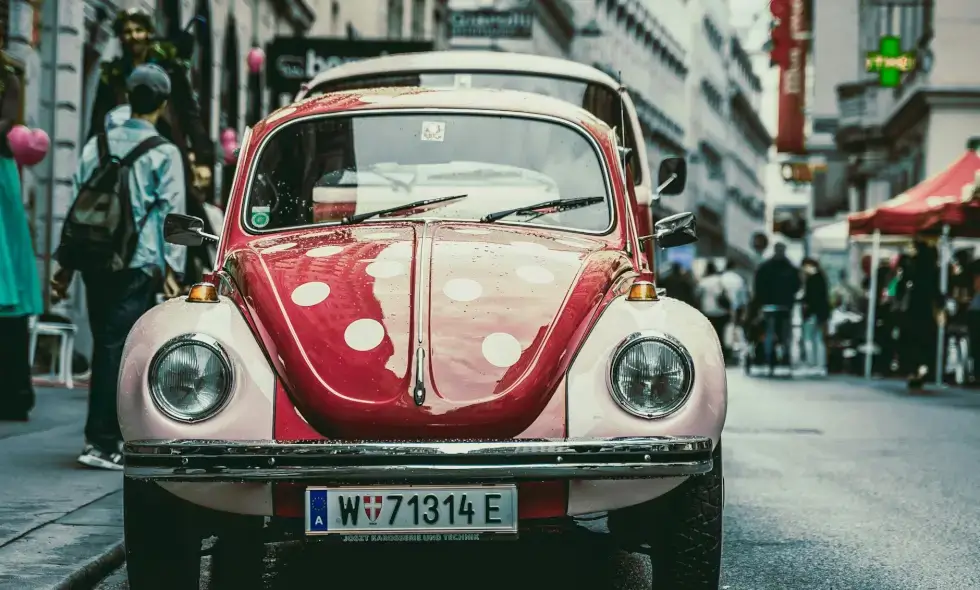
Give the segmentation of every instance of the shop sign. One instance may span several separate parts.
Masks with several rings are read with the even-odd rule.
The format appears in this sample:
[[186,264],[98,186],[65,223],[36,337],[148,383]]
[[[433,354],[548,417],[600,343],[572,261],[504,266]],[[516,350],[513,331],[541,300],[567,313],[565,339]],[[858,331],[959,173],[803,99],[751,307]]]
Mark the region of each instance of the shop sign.
[[788,63],[781,65],[778,101],[778,125],[775,143],[778,153],[805,154],[805,68],[807,59],[808,29],[805,11],[805,0],[772,0],[771,7],[773,14],[779,16],[779,27],[788,27],[788,35],[783,35],[790,40]]
[[267,47],[266,52],[268,68],[266,81],[270,89],[276,93],[293,93],[298,92],[302,84],[309,81],[317,75],[332,68],[349,62],[391,54],[431,51],[433,47],[432,42],[423,41],[354,40],[300,37],[277,37]]
[[457,37],[504,39],[530,39],[532,35],[534,16],[532,10],[505,10],[480,9],[476,10],[458,10],[450,12],[449,25],[449,37]]

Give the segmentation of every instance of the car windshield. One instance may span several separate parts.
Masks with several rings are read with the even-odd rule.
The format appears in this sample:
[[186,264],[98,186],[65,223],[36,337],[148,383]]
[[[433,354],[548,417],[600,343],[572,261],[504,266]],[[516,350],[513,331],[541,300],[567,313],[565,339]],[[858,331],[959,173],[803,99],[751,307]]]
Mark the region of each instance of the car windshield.
[[276,131],[262,148],[245,204],[245,222],[250,229],[264,231],[332,223],[350,223],[350,217],[424,201],[441,201],[364,219],[362,223],[418,218],[456,219],[478,221],[490,213],[513,208],[530,207],[549,200],[600,197],[581,207],[520,211],[498,222],[542,225],[598,233],[610,228],[613,208],[607,189],[606,172],[596,148],[583,132],[563,123],[514,115],[469,114],[433,111],[422,114],[360,114],[301,120]]
[[[329,81],[311,88],[307,96],[314,96],[342,90],[395,87],[459,88],[464,87],[515,90],[540,94],[559,99],[584,108],[617,130],[622,127],[620,101],[615,91],[605,86],[580,80],[543,75],[536,75],[507,72],[422,72],[400,73],[380,74]],[[642,184],[642,172],[631,126],[627,125],[624,145],[631,149],[629,162],[635,184]]]

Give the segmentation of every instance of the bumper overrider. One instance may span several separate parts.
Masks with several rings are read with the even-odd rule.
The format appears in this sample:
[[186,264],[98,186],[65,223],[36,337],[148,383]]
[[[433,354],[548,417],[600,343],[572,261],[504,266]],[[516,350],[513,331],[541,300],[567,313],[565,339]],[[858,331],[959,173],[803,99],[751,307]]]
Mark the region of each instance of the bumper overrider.
[[200,440],[143,440],[126,442],[125,449],[125,477],[143,480],[178,482],[286,482],[307,481],[370,484],[413,482],[443,483],[650,478],[697,475],[709,472],[713,467],[711,438],[692,437],[640,437],[632,438],[486,441],[386,442],[316,441],[295,442]]

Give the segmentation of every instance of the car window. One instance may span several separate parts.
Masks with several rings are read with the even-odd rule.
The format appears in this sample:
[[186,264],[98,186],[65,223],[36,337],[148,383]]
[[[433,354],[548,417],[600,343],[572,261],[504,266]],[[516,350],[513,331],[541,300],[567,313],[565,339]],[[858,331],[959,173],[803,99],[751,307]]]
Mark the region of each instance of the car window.
[[[339,222],[351,215],[405,205],[417,201],[459,195],[467,197],[421,209],[399,212],[397,219],[428,218],[477,220],[491,212],[528,206],[554,199],[600,197],[585,206],[563,210],[542,210],[508,216],[500,223],[527,223],[601,233],[610,228],[613,208],[607,188],[608,173],[593,142],[582,131],[562,123],[513,115],[480,115],[436,111],[427,113],[359,114],[300,120],[274,132],[260,151],[245,205],[245,223],[250,229],[264,231]],[[373,221],[392,220],[383,216]]]
[[420,72],[409,73],[379,74],[331,81],[312,87],[307,96],[314,96],[342,90],[394,87],[410,87],[449,88],[464,87],[515,90],[545,95],[565,101],[584,108],[612,127],[623,132],[620,136],[622,143],[630,149],[629,162],[635,184],[643,185],[643,174],[632,126],[628,119],[624,130],[620,106],[620,99],[617,92],[605,86],[572,79],[549,76],[512,73],[474,72]]

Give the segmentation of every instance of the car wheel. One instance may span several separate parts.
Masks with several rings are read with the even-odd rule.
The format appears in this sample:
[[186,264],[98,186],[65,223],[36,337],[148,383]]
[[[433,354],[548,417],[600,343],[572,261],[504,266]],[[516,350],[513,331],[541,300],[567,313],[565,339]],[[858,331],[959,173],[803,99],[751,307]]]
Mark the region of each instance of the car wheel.
[[125,479],[123,487],[125,551],[129,586],[132,590],[156,589],[199,588],[200,578],[201,534],[190,514],[190,507],[183,501],[167,492],[154,483]]
[[650,551],[653,573],[653,587],[674,590],[717,590],[720,583],[723,535],[723,515],[724,493],[721,446],[720,442],[713,453],[714,464],[712,471],[704,475],[692,477],[655,503],[656,520],[648,524],[651,534]]

